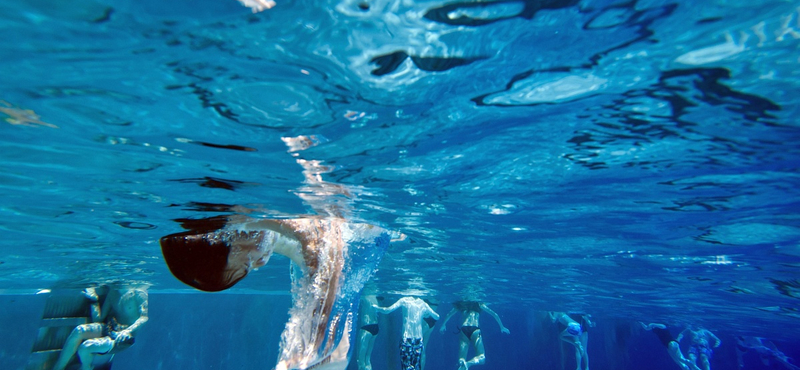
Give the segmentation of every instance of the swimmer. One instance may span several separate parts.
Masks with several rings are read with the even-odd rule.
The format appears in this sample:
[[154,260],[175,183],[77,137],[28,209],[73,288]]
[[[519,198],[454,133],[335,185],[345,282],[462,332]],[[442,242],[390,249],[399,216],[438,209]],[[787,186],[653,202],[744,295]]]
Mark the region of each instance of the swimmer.
[[[64,370],[76,352],[81,365],[80,370],[92,370],[92,362],[95,356],[116,353],[129,347],[134,343],[134,339],[141,328],[148,320],[148,295],[145,287],[110,287],[104,286],[99,288],[89,287],[84,290],[83,294],[90,303],[91,318],[92,323],[79,325],[70,333],[52,370]],[[107,291],[101,308],[98,290]]]
[[639,322],[643,329],[653,332],[667,349],[668,353],[675,363],[679,365],[684,370],[699,370],[696,364],[683,356],[678,341],[675,340],[664,324],[654,323],[646,324]]
[[[689,360],[703,370],[710,370],[710,365],[709,361],[713,353],[712,347],[717,348],[721,343],[719,338],[709,331],[703,328],[694,329],[690,327],[679,334],[676,340],[680,342],[683,336],[683,333],[688,331],[690,340],[690,345],[688,355]],[[715,343],[713,345],[709,345],[711,340]],[[699,365],[697,365],[697,360],[701,361]]]
[[[453,309],[448,313],[443,322],[439,332],[444,333],[446,330],[446,324],[451,317],[457,312],[461,312],[463,319],[462,323],[459,329],[459,370],[465,370],[474,365],[485,364],[485,350],[479,325],[480,312],[485,312],[494,318],[500,327],[502,333],[510,334],[510,332],[502,323],[498,315],[485,304],[480,302],[470,301],[460,301],[453,303]],[[467,362],[466,358],[471,344],[475,352],[475,356]]]
[[765,366],[770,366],[771,359],[780,363],[786,368],[790,370],[800,370],[800,367],[794,365],[794,361],[777,348],[774,343],[764,338],[745,336],[740,336],[735,338],[737,339],[737,346],[736,348],[738,364],[740,369],[744,368],[743,358],[743,354],[752,350],[756,352]]
[[[426,324],[422,325],[423,337],[423,343],[422,364],[422,368],[425,369],[426,363],[426,350],[429,340],[431,334],[439,318],[434,318],[430,316],[422,318]],[[435,311],[434,307],[439,305],[433,303],[426,299],[422,299],[430,306],[435,306],[431,308]]]
[[377,315],[377,311],[374,306],[377,306],[379,298],[372,294],[361,296],[361,301],[359,307],[359,328],[358,337],[359,341],[357,361],[359,370],[372,370],[371,356],[376,336],[379,332],[379,327]]
[[221,291],[231,287],[251,272],[265,265],[273,253],[281,254],[291,261],[292,303],[287,324],[281,335],[280,352],[276,370],[297,369],[346,369],[349,360],[350,336],[354,328],[360,292],[372,275],[391,241],[404,239],[405,235],[368,224],[348,221],[352,212],[351,200],[358,195],[357,189],[323,180],[322,175],[334,169],[320,161],[300,158],[301,152],[324,141],[323,137],[313,136],[281,137],[296,162],[303,168],[304,184],[295,193],[319,215],[284,219],[255,218],[244,215],[250,211],[238,205],[230,209],[240,214],[197,220],[181,220],[188,231],[162,237],[160,241],[165,261],[174,276],[188,285],[204,291]]
[[402,307],[403,315],[403,339],[400,344],[401,358],[401,370],[421,370],[424,350],[424,334],[423,336],[424,327],[429,327],[429,322],[424,320],[431,318],[435,321],[439,319],[439,315],[429,307],[426,302],[419,298],[409,297],[403,297],[392,305],[384,308],[376,305],[373,306],[379,313],[386,314],[390,313]]
[[589,370],[588,345],[588,328],[596,325],[589,320],[589,315],[580,315],[581,323],[577,322],[564,312],[550,312],[549,314],[552,321],[556,322],[564,327],[559,336],[561,340],[575,346],[576,351],[575,354],[577,366],[577,370],[581,370],[582,363],[585,370]]
[[238,0],[241,4],[251,9],[253,13],[257,13],[275,7],[277,4],[272,0]]
[[8,116],[5,120],[8,123],[13,125],[28,126],[34,126],[38,125],[53,128],[58,128],[58,126],[45,122],[41,121],[39,115],[34,112],[33,110],[16,107],[6,101],[0,100],[0,112]]
[[293,219],[260,219],[239,215],[199,220],[185,220],[184,225],[189,231],[162,237],[160,241],[165,261],[174,276],[188,285],[204,291],[221,291],[231,287],[250,273],[265,265],[274,252],[287,257],[292,262],[293,280],[292,297],[293,305],[289,313],[290,318],[281,336],[280,354],[276,369],[306,369],[317,366],[329,369],[344,369],[348,364],[349,336],[353,327],[358,294],[377,266],[390,241],[389,232],[377,226],[351,222],[335,217],[305,217]]

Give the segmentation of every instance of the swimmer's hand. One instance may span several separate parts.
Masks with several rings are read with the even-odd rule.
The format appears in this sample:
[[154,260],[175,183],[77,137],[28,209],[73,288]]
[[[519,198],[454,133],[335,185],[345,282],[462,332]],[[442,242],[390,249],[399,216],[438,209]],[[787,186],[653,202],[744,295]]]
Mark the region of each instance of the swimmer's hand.
[[96,293],[96,291],[94,287],[88,287],[82,291],[82,294],[92,303],[97,303],[99,299]]
[[239,0],[243,5],[251,9],[253,13],[257,13],[267,9],[273,8],[277,4],[271,0]]
[[506,334],[510,334],[510,330],[508,328],[504,327],[502,329],[501,327],[501,332]]
[[397,232],[392,232],[390,236],[391,236],[390,242],[397,242],[404,241],[407,237],[405,234]]
[[117,334],[116,338],[114,338],[115,342],[120,343],[124,343],[129,341],[133,338],[129,331],[122,331]]
[[446,328],[443,324],[440,328],[440,333],[445,333],[446,329]]

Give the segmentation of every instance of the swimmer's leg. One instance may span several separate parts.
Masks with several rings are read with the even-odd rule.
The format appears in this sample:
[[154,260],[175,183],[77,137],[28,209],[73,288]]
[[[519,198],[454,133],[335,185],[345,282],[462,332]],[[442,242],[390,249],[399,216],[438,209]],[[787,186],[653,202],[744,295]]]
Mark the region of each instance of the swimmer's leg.
[[583,349],[579,339],[573,335],[568,333],[566,329],[561,332],[559,336],[561,340],[570,344],[575,347],[575,354],[577,370],[581,370],[581,364],[583,356]]
[[357,362],[359,370],[372,370],[371,361],[371,354],[374,343],[375,337],[368,331],[363,329],[359,329],[359,342],[358,355]]
[[103,336],[103,324],[97,323],[79,325],[74,329],[73,329],[66,341],[52,370],[64,370],[74,354],[78,351],[78,349],[82,342],[88,339],[99,338]]
[[798,367],[791,362],[792,359],[784,355],[785,356],[782,356],[776,357],[778,361],[779,362],[783,364],[786,368],[793,370],[800,370],[800,367]]
[[584,368],[585,370],[589,370],[588,344],[588,333],[589,332],[585,331],[581,334],[581,338],[580,340],[582,347],[582,352],[584,364]]
[[699,358],[700,362],[700,365],[703,370],[710,370],[710,365],[709,360],[706,354],[700,354]]
[[100,338],[88,339],[81,344],[77,352],[79,358],[81,363],[81,370],[92,370],[92,362],[96,354],[105,354],[112,350],[114,346],[114,341],[109,337],[102,337]]
[[682,370],[695,370],[690,368],[690,361],[684,357],[681,351],[678,343],[672,340],[668,345],[667,349],[670,356],[674,362],[680,366]]
[[484,364],[485,360],[485,349],[483,343],[480,329],[479,329],[472,333],[471,339],[471,343],[475,351],[475,356],[470,360],[465,363],[467,369],[473,365],[477,365]]
[[691,353],[688,356],[688,360],[687,362],[692,370],[702,370],[698,367],[697,362],[697,357],[695,354]]
[[469,340],[463,332],[459,330],[459,370],[466,370],[467,366],[466,363],[466,357],[468,353],[469,345]]

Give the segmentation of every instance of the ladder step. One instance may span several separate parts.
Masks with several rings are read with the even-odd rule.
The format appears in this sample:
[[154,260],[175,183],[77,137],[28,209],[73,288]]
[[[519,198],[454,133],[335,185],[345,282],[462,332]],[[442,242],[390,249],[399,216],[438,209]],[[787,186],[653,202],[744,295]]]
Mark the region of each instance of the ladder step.
[[61,317],[59,318],[51,318],[43,319],[40,327],[54,327],[65,326],[76,327],[76,326],[88,323],[88,319],[85,317]]

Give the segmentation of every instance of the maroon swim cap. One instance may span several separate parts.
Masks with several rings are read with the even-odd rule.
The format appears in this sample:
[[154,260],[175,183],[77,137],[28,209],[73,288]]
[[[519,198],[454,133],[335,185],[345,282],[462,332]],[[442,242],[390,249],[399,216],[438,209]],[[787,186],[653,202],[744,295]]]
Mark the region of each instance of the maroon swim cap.
[[213,233],[205,233],[201,231],[194,230],[165,236],[160,239],[163,256],[172,274],[181,281],[200,290],[213,292],[227,289],[234,285],[246,275],[246,273],[239,276],[231,276],[226,270],[230,248],[228,244],[219,238],[215,238]]

